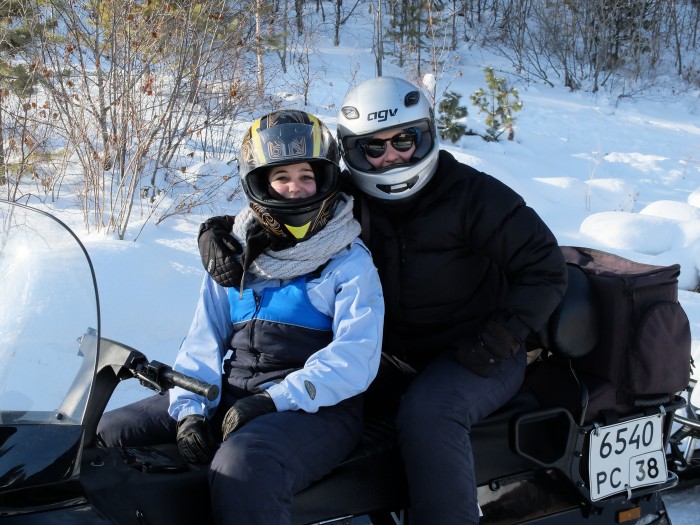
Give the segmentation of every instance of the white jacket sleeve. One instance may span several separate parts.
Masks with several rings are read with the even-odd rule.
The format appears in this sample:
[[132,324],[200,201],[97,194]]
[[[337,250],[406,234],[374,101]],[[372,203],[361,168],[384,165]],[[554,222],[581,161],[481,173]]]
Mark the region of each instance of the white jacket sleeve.
[[271,396],[278,410],[302,410],[315,413],[321,406],[330,406],[365,391],[377,374],[381,352],[384,306],[382,291],[378,275],[368,251],[360,241],[356,240],[349,250],[332,259],[322,273],[320,280],[311,280],[307,287],[309,298],[317,309],[333,318],[333,340],[329,345],[311,355],[303,368],[290,374],[281,382],[263,386]]
[[[201,286],[199,299],[190,329],[182,343],[174,364],[175,370],[211,384],[217,385],[221,390],[222,382],[222,363],[231,333],[231,326],[227,290],[215,283],[207,274]],[[218,404],[221,396],[211,402],[203,397],[180,388],[176,387],[170,390],[170,399],[169,414],[177,421],[190,414],[201,414],[210,417]]]

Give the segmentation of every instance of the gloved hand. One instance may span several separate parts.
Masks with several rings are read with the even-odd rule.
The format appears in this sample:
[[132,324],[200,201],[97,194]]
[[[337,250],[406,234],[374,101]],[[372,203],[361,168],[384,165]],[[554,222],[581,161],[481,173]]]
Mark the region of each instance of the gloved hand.
[[234,432],[253,419],[259,416],[276,411],[276,407],[272,399],[267,392],[264,392],[237,400],[234,404],[227,412],[223,420],[222,428],[223,440],[225,441],[230,434]]
[[471,371],[483,377],[488,377],[493,367],[512,357],[520,347],[520,342],[501,325],[491,321],[481,335],[463,346],[456,349],[454,355],[457,360]]
[[187,462],[196,464],[198,463],[205,464],[211,461],[217,448],[217,444],[211,436],[206,418],[202,415],[189,415],[178,421],[177,428],[177,441],[179,453]]
[[242,266],[236,256],[242,254],[243,249],[239,242],[230,234],[234,220],[233,216],[216,216],[208,219],[200,225],[198,240],[201,260],[206,270],[217,283],[225,287],[239,286],[242,274]]

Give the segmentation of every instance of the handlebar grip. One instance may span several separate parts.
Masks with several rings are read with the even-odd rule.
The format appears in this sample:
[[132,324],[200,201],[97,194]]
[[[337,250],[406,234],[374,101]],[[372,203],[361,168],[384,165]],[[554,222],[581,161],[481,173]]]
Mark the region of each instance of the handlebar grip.
[[174,385],[199,395],[203,396],[210,401],[214,401],[219,396],[219,387],[196,379],[171,369],[162,371],[163,377]]

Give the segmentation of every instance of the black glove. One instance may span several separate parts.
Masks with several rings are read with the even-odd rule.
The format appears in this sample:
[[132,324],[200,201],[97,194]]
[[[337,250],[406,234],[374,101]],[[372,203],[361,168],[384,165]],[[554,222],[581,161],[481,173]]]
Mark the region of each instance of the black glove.
[[493,367],[512,357],[520,347],[520,342],[501,325],[492,321],[488,323],[485,331],[478,337],[455,350],[454,355],[457,360],[471,371],[483,377],[488,377]]
[[210,433],[207,421],[205,417],[201,415],[189,415],[180,420],[177,425],[177,441],[179,453],[187,462],[196,464],[198,463],[205,464],[210,462],[216,451],[217,445]]
[[276,411],[276,407],[272,399],[267,392],[264,392],[237,400],[234,404],[227,412],[223,420],[222,429],[223,441],[231,434],[253,419],[259,416]]
[[239,242],[230,234],[234,220],[233,216],[216,216],[208,219],[200,225],[198,240],[201,260],[206,270],[217,283],[225,287],[239,286],[242,274],[242,266],[236,256],[242,254],[243,250]]

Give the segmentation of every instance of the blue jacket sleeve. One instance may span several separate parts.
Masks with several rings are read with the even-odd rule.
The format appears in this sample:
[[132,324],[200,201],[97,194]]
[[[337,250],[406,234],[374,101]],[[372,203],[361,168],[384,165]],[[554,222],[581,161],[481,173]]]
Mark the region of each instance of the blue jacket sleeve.
[[[217,385],[221,390],[222,382],[222,366],[223,356],[226,351],[231,329],[228,298],[226,289],[216,284],[210,276],[206,275],[201,287],[199,299],[190,329],[182,343],[175,361],[174,369],[208,383]],[[190,414],[200,414],[211,417],[221,398],[211,401],[175,386],[170,392],[169,414],[177,421]]]
[[365,391],[377,374],[381,352],[384,306],[381,284],[369,252],[360,241],[356,240],[349,249],[331,260],[322,273],[320,279],[310,281],[307,287],[309,298],[316,308],[333,318],[333,342],[311,355],[303,368],[290,374],[279,383],[263,386],[271,396],[278,410],[302,410],[315,413],[321,406],[330,406]]

